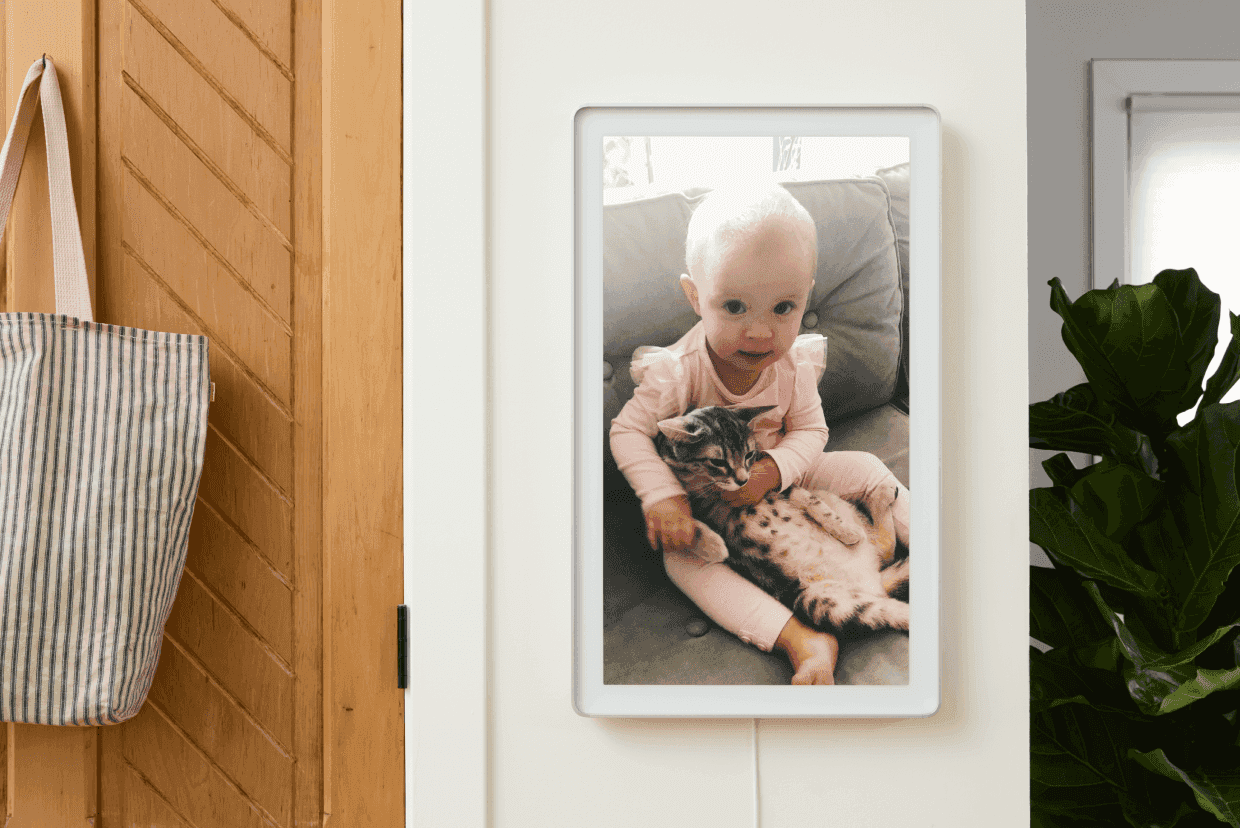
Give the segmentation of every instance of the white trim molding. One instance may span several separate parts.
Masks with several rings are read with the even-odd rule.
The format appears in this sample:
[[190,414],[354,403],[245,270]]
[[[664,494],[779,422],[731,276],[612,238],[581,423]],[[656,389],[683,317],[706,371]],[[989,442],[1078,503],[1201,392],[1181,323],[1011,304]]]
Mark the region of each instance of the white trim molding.
[[415,0],[404,3],[403,126],[403,172],[404,582],[405,601],[409,606],[409,689],[405,691],[406,828],[483,828],[488,822],[488,489],[488,336],[486,3],[478,2],[443,3]]
[[[1091,59],[1092,173],[1091,288],[1105,287],[1117,279],[1122,283],[1131,283],[1131,254],[1129,198],[1130,148],[1129,112],[1135,95],[1140,107],[1159,99],[1162,108],[1180,108],[1209,102],[1201,96],[1227,96],[1240,93],[1240,60],[1179,60],[1149,59],[1141,60]],[[1193,102],[1180,96],[1194,96]],[[1224,108],[1235,109],[1234,102]]]

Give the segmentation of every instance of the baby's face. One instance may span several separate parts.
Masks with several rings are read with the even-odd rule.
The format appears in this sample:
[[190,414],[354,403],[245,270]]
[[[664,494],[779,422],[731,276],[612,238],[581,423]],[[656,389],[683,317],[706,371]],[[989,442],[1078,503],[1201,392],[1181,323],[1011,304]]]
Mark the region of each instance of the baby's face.
[[710,273],[681,278],[691,304],[704,322],[707,341],[722,379],[730,385],[723,373],[730,372],[734,378],[753,380],[760,371],[778,361],[790,348],[797,335],[813,283],[813,257],[785,221],[772,220],[750,232],[730,247]]

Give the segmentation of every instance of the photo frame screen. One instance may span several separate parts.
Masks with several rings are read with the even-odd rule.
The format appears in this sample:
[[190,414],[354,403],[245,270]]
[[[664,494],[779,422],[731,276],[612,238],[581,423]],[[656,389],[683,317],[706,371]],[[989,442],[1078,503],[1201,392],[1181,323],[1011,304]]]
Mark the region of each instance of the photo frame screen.
[[929,107],[811,108],[588,108],[576,117],[576,343],[574,705],[583,715],[926,716],[938,708],[939,226],[939,120]]

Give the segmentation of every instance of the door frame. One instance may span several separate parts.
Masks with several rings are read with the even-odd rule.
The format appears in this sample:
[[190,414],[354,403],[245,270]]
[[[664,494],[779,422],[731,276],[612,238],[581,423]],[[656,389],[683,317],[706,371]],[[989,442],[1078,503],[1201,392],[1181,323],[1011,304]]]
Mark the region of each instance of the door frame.
[[488,92],[486,70],[486,8],[485,2],[439,3],[420,0],[404,4],[403,188],[404,546],[404,596],[410,610],[410,687],[405,692],[406,826],[484,826],[489,819],[487,763],[488,747],[489,500],[490,390],[488,264],[489,198]]

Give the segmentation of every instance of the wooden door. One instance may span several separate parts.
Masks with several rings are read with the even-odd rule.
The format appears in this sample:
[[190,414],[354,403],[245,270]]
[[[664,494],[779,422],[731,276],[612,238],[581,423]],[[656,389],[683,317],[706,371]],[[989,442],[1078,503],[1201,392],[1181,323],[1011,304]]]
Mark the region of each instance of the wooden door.
[[[49,825],[240,827],[244,826],[403,825],[403,711],[395,680],[395,606],[401,602],[399,81],[400,5],[390,0],[335,4],[321,0],[8,0],[5,18],[6,113],[12,113],[24,69],[44,50],[57,60],[65,93],[79,202],[99,321],[209,336],[216,394],[187,560],[148,703],[136,718],[118,727],[71,729],[17,725],[0,731],[0,792],[12,828]],[[50,278],[30,279],[27,274],[47,271],[50,253],[36,227],[47,207],[37,150],[29,160],[9,233],[7,300],[10,309],[51,310]]]

